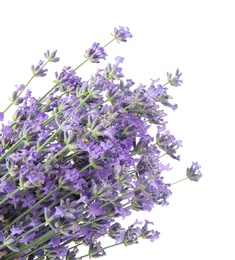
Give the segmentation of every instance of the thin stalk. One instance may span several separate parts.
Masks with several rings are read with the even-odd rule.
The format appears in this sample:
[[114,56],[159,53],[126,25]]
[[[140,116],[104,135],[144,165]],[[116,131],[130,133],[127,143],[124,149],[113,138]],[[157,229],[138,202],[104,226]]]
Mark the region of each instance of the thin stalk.
[[188,178],[189,177],[185,178],[170,184],[171,186],[178,183],[188,179]]
[[[16,98],[19,98],[23,92],[27,87],[33,79],[35,76],[36,75],[32,75],[30,79],[28,81],[24,87],[17,96]],[[3,113],[7,112],[7,111],[14,103],[13,102],[9,104],[7,108],[3,111]],[[49,61],[46,61],[41,68],[45,67],[47,65]]]
[[10,173],[9,172],[7,173],[0,178],[0,181],[4,180],[3,179],[8,177],[9,175],[10,177]]
[[[31,77],[24,87],[21,91],[17,96],[16,98],[20,97],[20,96],[25,89],[29,84],[35,76],[34,74],[32,77],[31,75]],[[6,113],[10,107],[15,103],[13,102],[11,102],[3,112],[4,113]]]
[[102,47],[104,48],[114,41],[116,38],[114,38],[111,40]]
[[163,85],[163,87],[168,84],[169,84],[169,81],[167,82]]
[[54,134],[51,135],[44,144],[39,147],[36,151],[37,153],[41,151],[50,141],[54,139],[54,137],[55,137],[62,131],[59,127],[54,133]]
[[91,166],[93,165],[89,163],[89,164],[82,168],[78,173],[79,174]]
[[74,69],[71,71],[75,71],[88,61],[89,59],[88,58],[85,60]]
[[38,103],[42,101],[53,89],[59,85],[59,83],[56,84],[45,94],[37,101]]
[[[103,249],[107,249],[113,247],[123,244],[125,242],[119,242],[119,243],[108,246],[103,248]],[[88,254],[84,255],[80,257],[82,259],[89,256],[92,258],[92,255]]]

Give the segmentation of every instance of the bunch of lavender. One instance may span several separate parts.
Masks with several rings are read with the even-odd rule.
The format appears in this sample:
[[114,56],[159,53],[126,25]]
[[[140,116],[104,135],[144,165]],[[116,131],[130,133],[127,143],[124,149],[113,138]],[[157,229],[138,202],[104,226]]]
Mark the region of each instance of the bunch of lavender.
[[[85,53],[86,60],[76,68],[64,67],[61,73],[57,73],[53,87],[40,98],[35,98],[27,87],[34,78],[46,76],[45,66],[49,63],[60,61],[55,52],[45,52],[46,62],[40,61],[37,66],[32,66],[32,76],[26,85],[16,85],[16,90],[12,93],[9,106],[0,115],[0,120],[4,122],[4,115],[11,106],[17,106],[10,123],[2,123],[0,141],[0,259],[7,260],[16,259],[81,259],[86,256],[97,258],[106,254],[99,240],[106,235],[115,241],[114,245],[124,244],[125,246],[138,243],[139,237],[153,241],[159,237],[159,232],[148,228],[152,223],[146,220],[142,227],[140,222],[136,222],[125,230],[117,220],[130,216],[133,211],[151,211],[155,205],[168,205],[167,198],[171,195],[170,184],[164,183],[163,172],[171,169],[169,164],[164,164],[160,158],[165,155],[179,161],[178,149],[182,144],[167,129],[166,114],[161,107],[165,106],[175,110],[178,106],[170,102],[171,97],[167,93],[166,84],[177,87],[182,84],[181,75],[178,69],[174,76],[167,72],[167,80],[164,85],[160,84],[159,79],[151,81],[148,87],[142,85],[136,86],[132,79],[125,80],[120,65],[124,59],[118,56],[113,64],[108,64],[104,69],[98,69],[90,79],[84,80],[76,74],[76,70],[87,61],[97,63],[108,56],[103,48],[113,41],[123,42],[132,37],[129,28],[120,27],[114,29],[112,40],[102,48],[99,43],[95,43]],[[187,178],[197,182],[201,176],[199,163],[194,163],[187,170]],[[78,257],[77,253],[81,245],[88,246],[88,254]],[[150,126],[156,127],[156,136],[152,137],[148,133]],[[71,247],[71,241],[76,245]]]

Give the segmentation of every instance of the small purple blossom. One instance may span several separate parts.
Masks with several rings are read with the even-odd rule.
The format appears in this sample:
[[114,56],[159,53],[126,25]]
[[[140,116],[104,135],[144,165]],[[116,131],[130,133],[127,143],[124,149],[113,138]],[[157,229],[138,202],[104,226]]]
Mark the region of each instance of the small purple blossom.
[[61,59],[59,57],[55,57],[57,52],[57,50],[56,50],[51,53],[50,52],[48,49],[45,54],[44,52],[44,56],[48,59],[48,61],[53,62],[57,62]]
[[125,76],[122,73],[122,69],[123,68],[119,67],[119,64],[123,62],[124,58],[119,56],[115,57],[116,63],[112,65],[110,64],[108,64],[104,70],[104,75],[106,79],[117,80],[118,80],[123,77]]
[[145,239],[150,239],[151,242],[155,241],[154,240],[159,238],[159,234],[161,234],[157,231],[151,230],[148,229],[148,225],[151,224],[153,225],[155,223],[151,222],[147,221],[149,220],[145,220],[145,223],[141,230],[140,236]]
[[119,26],[119,29],[115,28],[114,29],[114,30],[112,34],[112,36],[114,36],[117,41],[119,41],[126,42],[127,40],[127,38],[132,38],[132,34],[130,32],[128,27],[124,28],[123,26]]
[[92,63],[97,63],[101,62],[98,60],[102,59],[106,59],[104,58],[108,55],[105,52],[103,47],[99,46],[100,44],[95,42],[92,46],[92,47],[85,51],[85,58],[89,59]]
[[46,76],[46,72],[48,71],[47,69],[43,69],[44,60],[43,62],[41,59],[36,67],[33,65],[32,64],[31,69],[32,71],[34,76],[38,77],[42,77]]
[[171,85],[176,87],[181,86],[181,85],[183,82],[180,78],[182,74],[182,73],[179,72],[179,69],[177,69],[175,73],[175,75],[176,76],[172,77],[172,74],[168,72],[167,73],[167,77],[168,81],[170,84]]
[[97,202],[92,202],[94,203],[90,204],[88,208],[89,208],[89,216],[90,214],[93,218],[97,218],[96,217],[103,214],[104,212],[104,208],[101,207],[101,202],[99,201],[95,201]]
[[188,178],[192,181],[197,181],[195,182],[199,181],[199,180],[202,176],[202,175],[199,169],[202,167],[196,162],[192,162],[192,164],[190,168],[187,168],[187,172],[186,174]]
[[16,234],[16,235],[20,234],[24,231],[22,227],[21,226],[17,226],[13,225],[11,229],[10,229],[12,237],[13,236]]
[[90,244],[89,249],[89,254],[90,258],[97,258],[103,256],[107,255],[106,254],[104,250],[101,245],[101,242],[97,242],[94,238]]

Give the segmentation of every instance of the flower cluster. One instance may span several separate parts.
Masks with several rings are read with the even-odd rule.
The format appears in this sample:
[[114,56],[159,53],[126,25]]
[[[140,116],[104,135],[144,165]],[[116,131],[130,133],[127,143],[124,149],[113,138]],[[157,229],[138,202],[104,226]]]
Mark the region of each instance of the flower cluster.
[[[21,95],[28,85],[19,85],[11,98],[12,105],[18,105],[10,123],[2,124],[0,140],[0,259],[6,260],[15,259],[76,259],[79,245],[83,244],[89,247],[87,256],[96,258],[105,255],[104,249],[98,239],[106,235],[119,244],[129,245],[137,243],[140,237],[153,241],[159,237],[159,231],[148,230],[148,224],[154,224],[146,220],[142,228],[137,221],[127,229],[121,227],[116,218],[125,218],[131,215],[133,211],[151,211],[155,205],[168,205],[167,198],[171,195],[170,184],[164,183],[163,172],[171,169],[169,164],[165,164],[160,160],[164,154],[179,161],[178,149],[182,144],[166,128],[165,113],[161,107],[165,106],[175,110],[178,106],[170,103],[166,88],[155,80],[147,87],[141,84],[137,87],[132,80],[125,80],[120,64],[125,59],[117,57],[115,63],[98,70],[90,79],[84,80],[76,75],[76,71],[68,67],[64,67],[61,73],[56,73],[55,85],[41,98],[34,98],[28,89],[24,96]],[[95,43],[85,53],[85,57],[92,62],[98,62],[107,55],[99,44]],[[132,36],[127,28],[114,29],[113,37],[119,41],[125,41]],[[33,77],[41,77],[46,75],[45,63],[41,60],[36,67],[32,66]],[[186,171],[191,180],[197,180],[202,176],[198,172],[198,164],[194,164]],[[177,70],[174,78],[167,73],[170,85],[179,86],[181,73]],[[57,62],[56,51],[51,53],[47,51],[45,55],[47,62]],[[157,130],[156,141],[147,131],[154,126]],[[0,116],[1,121],[7,109]],[[77,247],[70,247],[72,241]]]

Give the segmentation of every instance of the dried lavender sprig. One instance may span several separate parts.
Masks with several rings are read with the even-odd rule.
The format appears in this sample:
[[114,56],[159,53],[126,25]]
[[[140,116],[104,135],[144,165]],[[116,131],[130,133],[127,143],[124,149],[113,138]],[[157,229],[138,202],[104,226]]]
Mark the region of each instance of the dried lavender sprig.
[[[34,75],[32,76],[31,77],[23,88],[19,93],[16,98],[19,98],[23,92],[28,86],[33,79],[33,78],[37,76],[36,74],[32,74]],[[10,107],[15,103],[11,102],[3,112],[4,113],[6,113]],[[49,60],[45,62],[41,67],[42,70],[50,61]]]
[[[80,64],[76,67],[74,67],[76,68],[72,70],[75,71],[88,61],[89,61],[89,58],[88,58],[85,60]],[[116,39],[114,38],[111,40],[102,47],[104,48],[114,41]]]

